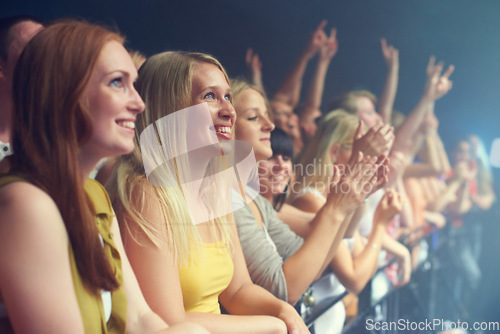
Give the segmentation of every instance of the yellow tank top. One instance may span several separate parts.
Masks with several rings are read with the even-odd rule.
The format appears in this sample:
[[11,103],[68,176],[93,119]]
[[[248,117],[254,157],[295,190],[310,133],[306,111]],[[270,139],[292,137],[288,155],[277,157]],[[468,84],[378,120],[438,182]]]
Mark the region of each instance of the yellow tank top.
[[[121,267],[121,260],[120,255],[114,243],[112,234],[110,230],[112,220],[114,215],[109,198],[104,188],[97,181],[89,179],[85,184],[85,190],[94,206],[96,214],[96,223],[102,237],[104,250],[116,275],[117,280],[120,284],[120,288],[112,292],[112,308],[110,317],[106,324],[103,304],[100,295],[96,296],[88,292],[83,283],[77,269],[71,244],[68,244],[68,250],[74,287],[84,325],[85,333],[91,334],[100,333],[125,333],[127,305],[125,292],[123,286],[123,275]],[[18,181],[29,182],[25,179],[10,175],[0,176],[0,187],[9,183]]]
[[232,279],[234,268],[231,255],[226,244],[221,241],[214,243],[204,243],[200,257],[190,264],[179,269],[179,275],[183,297],[184,307],[187,312],[221,313],[218,298],[221,292],[224,291]]

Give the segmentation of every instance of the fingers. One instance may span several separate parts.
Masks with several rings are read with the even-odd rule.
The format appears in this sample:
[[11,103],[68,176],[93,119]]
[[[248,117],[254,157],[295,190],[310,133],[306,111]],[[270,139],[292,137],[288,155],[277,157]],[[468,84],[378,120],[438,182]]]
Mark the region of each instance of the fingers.
[[363,160],[363,153],[360,151],[357,151],[353,152],[350,159],[349,160],[348,164],[350,167],[351,168],[355,166],[355,165]]
[[252,48],[248,48],[246,54],[245,59],[247,64],[250,64],[252,62],[252,58],[253,50]]
[[428,72],[432,72],[435,66],[435,60],[436,60],[435,56],[431,55],[433,56],[430,56],[429,61],[427,66],[427,70]]
[[329,40],[332,41],[336,41],[336,36],[337,32],[336,28],[331,28],[331,30]]
[[363,126],[364,128],[363,121],[361,120],[359,120],[359,123],[354,136],[354,140],[361,138],[363,135]]
[[259,68],[259,70],[262,66],[262,64],[259,58],[259,55],[258,54],[254,54],[252,58],[252,66],[255,68]]
[[316,29],[316,33],[317,32],[324,29],[327,24],[327,20],[325,19],[323,20],[322,20]]
[[381,46],[384,53],[386,53],[387,49],[387,42],[385,38],[381,38]]
[[334,165],[333,175],[330,184],[332,186],[334,186],[338,184],[340,180],[341,176],[340,170],[339,170],[338,166]]
[[442,77],[446,78],[447,79],[449,78],[452,73],[453,73],[455,68],[454,65],[450,65],[446,71],[443,75]]

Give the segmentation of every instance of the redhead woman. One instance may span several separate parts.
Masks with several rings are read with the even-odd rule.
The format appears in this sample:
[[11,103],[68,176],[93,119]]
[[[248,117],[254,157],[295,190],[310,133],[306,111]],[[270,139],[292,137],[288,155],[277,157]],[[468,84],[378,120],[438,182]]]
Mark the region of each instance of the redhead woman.
[[[124,226],[122,230],[126,250],[146,299],[153,310],[169,323],[180,323],[188,320],[201,324],[216,333],[308,333],[307,328],[294,309],[252,282],[248,274],[232,215],[218,209],[230,205],[230,197],[223,197],[230,192],[230,187],[218,173],[225,169],[222,165],[230,160],[225,154],[232,151],[232,130],[236,116],[232,103],[231,90],[226,73],[218,61],[207,54],[184,52],[165,52],[150,57],[140,69],[137,89],[146,103],[146,111],[138,117],[136,131],[137,149],[130,155],[120,158],[109,186],[117,212]],[[230,315],[221,315],[220,303]]]
[[13,144],[15,154],[9,158],[11,163],[11,174],[1,176],[0,203],[2,214],[0,221],[0,301],[5,305],[7,316],[2,318],[2,332],[9,332],[8,326],[17,333],[153,333],[163,329],[169,333],[207,333],[198,325],[187,325],[168,329],[164,321],[150,310],[142,295],[123,248],[117,223],[104,188],[87,177],[100,159],[128,153],[134,148],[134,121],[145,105],[132,85],[138,74],[123,44],[123,38],[101,27],[82,22],[68,21],[49,26],[32,39],[23,52],[16,67],[13,86],[14,95]]

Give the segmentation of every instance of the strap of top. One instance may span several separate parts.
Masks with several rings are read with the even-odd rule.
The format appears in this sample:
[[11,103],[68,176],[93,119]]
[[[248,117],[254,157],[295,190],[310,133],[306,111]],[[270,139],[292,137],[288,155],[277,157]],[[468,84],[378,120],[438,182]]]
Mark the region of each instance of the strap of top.
[[8,184],[19,181],[28,182],[26,179],[15,175],[7,174],[2,174],[4,175],[0,175],[0,187],[2,187]]

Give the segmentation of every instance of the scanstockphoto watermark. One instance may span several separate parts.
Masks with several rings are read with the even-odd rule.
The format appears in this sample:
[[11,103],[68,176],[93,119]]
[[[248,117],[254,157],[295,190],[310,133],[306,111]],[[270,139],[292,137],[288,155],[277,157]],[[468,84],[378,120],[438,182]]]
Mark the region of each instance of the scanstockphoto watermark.
[[494,331],[496,332],[500,330],[500,322],[467,322],[459,320],[453,322],[448,320],[440,319],[436,319],[421,321],[413,321],[406,319],[400,319],[397,321],[376,321],[372,319],[367,319],[365,323],[365,329],[369,331],[396,331],[400,332],[405,331],[433,331],[446,333],[448,331],[464,332],[473,333],[476,331]]

